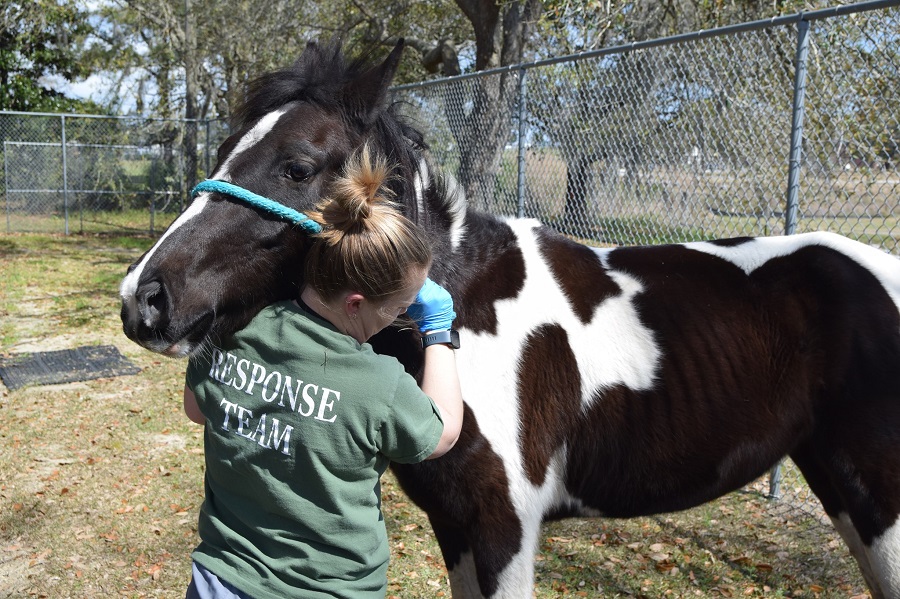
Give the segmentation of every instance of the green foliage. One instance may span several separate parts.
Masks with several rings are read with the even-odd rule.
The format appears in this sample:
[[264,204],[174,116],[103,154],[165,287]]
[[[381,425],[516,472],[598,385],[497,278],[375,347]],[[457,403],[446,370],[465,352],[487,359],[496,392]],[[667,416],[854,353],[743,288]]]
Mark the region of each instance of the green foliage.
[[543,57],[570,54],[614,45],[646,40],[698,30],[714,28],[825,7],[834,4],[829,0],[780,0],[768,3],[751,0],[739,0],[728,2],[712,0],[543,0],[543,14],[536,25],[536,35],[532,41],[532,48]]
[[91,31],[86,12],[80,8],[74,0],[26,0],[5,3],[0,14],[2,21],[0,31],[0,110],[102,113],[101,107],[92,102],[68,98],[48,85],[47,77],[57,77],[69,82],[90,75],[89,64],[81,59],[85,40]]
[[365,3],[342,0],[335,2],[308,2],[304,0],[286,0],[276,3],[249,2],[238,0],[132,0],[128,2],[102,5],[96,16],[103,22],[114,26],[104,27],[102,48],[95,54],[109,72],[128,72],[136,81],[135,85],[121,89],[120,104],[133,97],[138,113],[168,118],[185,115],[184,68],[190,68],[198,118],[226,117],[233,113],[247,80],[264,72],[288,66],[296,60],[309,40],[327,41],[338,36],[351,51],[371,51],[377,56],[384,54],[398,37],[404,37],[411,47],[404,55],[396,82],[421,81],[427,74],[421,63],[421,54],[440,39],[463,40],[470,34],[470,26],[451,0],[420,2],[416,0],[375,0]]

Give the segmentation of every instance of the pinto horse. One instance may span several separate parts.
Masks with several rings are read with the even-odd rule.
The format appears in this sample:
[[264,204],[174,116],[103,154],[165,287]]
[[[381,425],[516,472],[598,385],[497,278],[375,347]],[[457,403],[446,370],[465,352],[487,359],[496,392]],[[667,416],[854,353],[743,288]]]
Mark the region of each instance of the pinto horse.
[[[221,145],[213,178],[301,212],[313,207],[351,154],[365,143],[396,165],[390,186],[406,215],[427,229],[435,254],[431,277],[451,291],[455,301],[462,344],[456,356],[465,403],[463,431],[455,449],[439,460],[393,467],[403,490],[428,514],[448,569],[454,597],[522,598],[531,596],[540,525],[548,518],[576,515],[630,517],[687,509],[744,486],[788,454],[796,463],[857,561],[874,598],[900,598],[900,261],[877,249],[828,233],[608,249],[588,248],[527,219],[503,219],[469,209],[459,185],[429,163],[421,135],[398,116],[388,94],[403,43],[379,64],[345,60],[339,46],[309,44],[292,68],[263,76],[250,85],[233,135]],[[202,349],[207,341],[239,330],[265,304],[297,296],[309,234],[262,204],[246,204],[225,191],[203,190],[149,251],[131,266],[121,285],[123,328],[128,337],[151,351],[181,357]],[[372,339],[378,351],[394,355],[415,375],[423,362],[417,332],[397,328]]]

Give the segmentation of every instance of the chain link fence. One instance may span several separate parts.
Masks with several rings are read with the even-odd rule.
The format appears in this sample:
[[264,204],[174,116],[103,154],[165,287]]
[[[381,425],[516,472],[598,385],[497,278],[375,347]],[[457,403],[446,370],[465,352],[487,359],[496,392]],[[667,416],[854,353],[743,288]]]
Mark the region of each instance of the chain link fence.
[[160,233],[184,208],[189,189],[209,171],[217,146],[228,134],[224,121],[188,121],[81,115],[0,112],[0,149],[3,169],[0,187],[4,199],[2,216],[6,231],[60,233],[133,232]]
[[[898,213],[900,118],[896,109],[900,87],[900,14],[897,0],[852,5],[618,47],[489,72],[394,88],[412,120],[422,129],[438,161],[457,176],[475,207],[502,214],[535,217],[588,243],[629,244],[666,242],[827,229],[900,253]],[[66,231],[131,230],[160,232],[184,206],[190,186],[209,172],[214,151],[227,134],[225,121],[185,121],[0,112],[3,209],[7,231]]]
[[501,214],[533,217],[589,243],[624,244],[675,242],[745,235],[774,235],[811,230],[831,230],[900,254],[900,155],[900,10],[895,0],[847,6],[678,36],[456,78],[394,88],[409,117],[421,128],[440,164],[457,175],[475,206]]
[[[900,2],[894,0],[851,5],[601,50],[570,57],[395,88],[395,97],[425,136],[438,163],[456,175],[474,206],[500,215],[533,217],[585,243],[623,245],[689,241],[748,235],[777,235],[828,229],[900,255]],[[820,505],[790,461],[747,489],[785,500],[772,503],[773,516],[780,517],[785,509],[827,524]]]

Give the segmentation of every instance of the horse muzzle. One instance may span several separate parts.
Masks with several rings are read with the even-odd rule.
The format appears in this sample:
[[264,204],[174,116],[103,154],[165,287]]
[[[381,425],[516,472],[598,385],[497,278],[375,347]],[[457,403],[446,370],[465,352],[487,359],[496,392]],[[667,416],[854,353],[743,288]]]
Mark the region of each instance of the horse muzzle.
[[212,325],[214,313],[206,312],[196,315],[187,323],[173,323],[171,315],[171,303],[164,284],[159,281],[152,280],[141,283],[132,293],[122,293],[121,318],[125,335],[134,342],[151,351],[173,357],[181,357],[189,354],[205,339]]

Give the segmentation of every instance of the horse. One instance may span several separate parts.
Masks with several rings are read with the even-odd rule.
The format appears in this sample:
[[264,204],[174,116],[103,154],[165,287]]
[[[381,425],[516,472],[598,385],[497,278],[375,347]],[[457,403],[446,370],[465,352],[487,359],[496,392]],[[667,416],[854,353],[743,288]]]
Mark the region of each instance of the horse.
[[[448,570],[453,598],[519,598],[531,596],[540,526],[548,519],[572,516],[636,517],[691,508],[742,487],[790,455],[856,560],[874,599],[900,598],[900,261],[886,252],[831,233],[819,232],[768,238],[742,238],[640,247],[591,248],[530,219],[501,218],[472,209],[454,178],[431,163],[421,133],[402,118],[389,90],[403,47],[400,42],[383,61],[345,58],[341,45],[310,42],[294,65],[252,81],[210,178],[260,200],[249,203],[224,187],[204,188],[157,242],[127,270],[121,285],[123,331],[131,340],[160,355],[185,356],[242,327],[265,304],[298,296],[309,234],[294,221],[270,210],[273,204],[301,214],[323,196],[349,156],[365,143],[395,165],[389,186],[404,214],[425,228],[435,255],[430,276],[453,294],[461,343],[456,359],[465,403],[463,431],[455,448],[440,460],[391,467],[405,493],[427,513]],[[413,375],[420,372],[423,354],[417,331],[396,327],[372,338],[377,351],[395,355]]]

